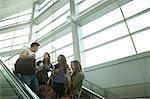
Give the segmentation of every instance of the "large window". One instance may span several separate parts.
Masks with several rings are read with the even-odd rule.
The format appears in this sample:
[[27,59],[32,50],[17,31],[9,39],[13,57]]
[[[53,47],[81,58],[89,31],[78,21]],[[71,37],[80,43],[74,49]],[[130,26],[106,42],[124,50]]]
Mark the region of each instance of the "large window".
[[[32,9],[28,9],[28,10],[23,11],[5,18],[0,20],[0,29],[2,29],[1,33],[0,34],[0,52],[3,52],[13,50],[19,49],[23,47],[23,45],[28,43],[29,39],[29,35],[30,31],[29,24],[26,23],[30,22]],[[22,22],[26,24],[26,26],[25,26],[19,23],[23,23]],[[10,28],[5,28],[8,27]]]
[[41,22],[38,26],[38,30],[36,31],[37,35],[37,39],[38,39],[47,34],[58,27],[65,23],[67,20],[67,16],[71,15],[70,14],[69,7],[70,9],[69,3],[67,3],[67,4],[63,6],[63,7],[56,11],[51,14],[48,18]]
[[147,30],[143,32],[133,35],[133,40],[134,40],[137,51],[139,53],[147,51],[150,51],[150,45],[149,47],[150,37],[149,39],[150,35],[150,29],[148,30]]
[[150,12],[146,12],[148,13],[143,14],[132,19],[128,21],[127,21],[129,28],[131,32],[135,32],[136,31],[144,28],[150,26],[149,17],[150,19]]
[[73,57],[73,50],[72,39],[72,35],[73,34],[69,33],[65,35],[60,38],[57,39],[41,48],[39,50],[37,53],[37,58],[43,57],[44,53],[45,52],[46,52],[50,53],[51,57],[51,61],[54,63],[58,62],[57,61],[57,58],[59,54],[61,54],[65,55],[65,57],[71,61],[71,60]]
[[117,25],[111,28],[108,28],[108,29],[101,32],[98,32],[98,33],[83,40],[84,44],[84,49],[86,49],[99,45],[115,39],[129,34],[125,25],[125,23],[123,23],[118,25]]
[[[80,4],[79,4],[79,12],[81,12],[92,6],[98,2],[99,2],[104,0],[94,0],[91,2],[91,0],[79,0],[79,2]],[[81,3],[80,2],[81,2]]]
[[[104,28],[117,22],[121,20],[123,20],[123,18],[121,14],[121,11],[119,9],[115,9],[117,10],[112,11],[109,13],[103,16],[98,18],[99,19],[96,19],[93,21],[83,26],[82,27],[82,31],[83,37],[87,35],[92,34],[92,33]],[[92,30],[91,28],[92,26]]]
[[99,47],[89,51],[85,52],[86,59],[86,63],[87,65],[85,66],[91,66],[102,63],[118,59],[124,57],[131,55],[134,55],[135,53],[135,49],[134,51],[133,45],[130,38],[128,37],[126,38],[125,38],[121,40],[116,41],[106,45]]
[[17,18],[13,18],[15,19],[11,19],[4,21],[0,22],[0,27],[9,25],[10,24],[16,23],[17,22]]
[[[126,57],[150,50],[150,48],[148,44],[150,35],[149,30],[150,32],[150,24],[149,20],[150,16],[150,0],[133,0],[129,1],[127,0],[123,1],[118,1],[119,3],[113,3],[106,0],[93,0],[91,3],[91,0],[78,0],[76,7],[79,13],[77,11],[77,16],[73,16],[75,19],[74,24],[68,24],[70,25],[68,28],[67,20],[67,16],[72,16],[70,13],[70,2],[63,5],[60,4],[61,7],[56,11],[52,12],[46,16],[45,20],[42,19],[43,16],[41,15],[38,16],[39,20],[44,20],[40,23],[38,23],[38,29],[36,30],[37,36],[36,40],[42,40],[39,38],[46,38],[49,43],[40,49],[38,56],[42,56],[45,51],[47,51],[51,54],[52,58],[52,62],[56,63],[58,54],[64,54],[67,58],[69,60],[68,65],[74,58],[74,52],[80,50],[81,55],[81,64],[83,57],[85,67],[93,66],[96,65],[107,62]],[[45,0],[40,6],[39,12],[42,13],[47,9],[50,10],[55,4],[59,4],[60,0]],[[74,37],[77,41],[78,39],[81,46],[79,50],[74,47],[79,45],[76,41],[72,43],[72,35],[70,30],[77,27],[80,28],[78,32],[80,38]],[[102,3],[107,2],[111,4],[98,12],[93,12],[98,10]],[[48,38],[45,36],[51,36],[45,34],[49,34],[54,33],[53,37]],[[64,33],[62,37],[56,37],[60,35],[60,31]],[[92,15],[95,19],[88,20]],[[68,34],[64,35],[67,31],[69,31]],[[120,3],[121,5],[115,6]],[[88,18],[82,18],[86,16]],[[78,17],[79,19],[81,21],[78,21]],[[76,31],[72,31],[73,33]],[[135,47],[133,46],[135,43]]]
[[71,56],[72,54],[73,56],[73,51],[72,38],[72,34],[70,33],[54,41],[53,42],[53,47],[54,47],[56,51],[56,55],[57,57],[60,53],[61,54],[65,55],[66,58]]
[[69,44],[72,43],[72,34],[70,33],[54,41],[53,44],[54,45],[56,49],[60,49],[60,48]]
[[9,38],[12,38],[14,34],[13,32],[10,32],[6,33],[0,34],[0,39],[1,41]]
[[25,28],[23,29],[22,29],[10,32],[1,34],[0,37],[0,42],[1,40],[0,47],[0,48],[7,47],[11,47],[15,45],[15,46],[19,44],[23,44],[28,42],[29,28]]
[[123,12],[126,18],[138,13],[147,9],[150,8],[150,1],[148,0],[134,0],[126,4],[121,7],[123,10]]
[[[148,21],[150,16],[150,11],[149,9],[150,5],[150,1],[148,0],[134,0],[130,2],[122,6],[121,6],[123,13],[121,12],[120,8],[118,8],[86,24],[82,26],[82,34],[83,48],[83,52],[85,56],[86,62],[86,67],[95,65],[114,60],[132,55],[136,54],[135,48],[136,48],[137,52],[139,53],[150,50],[150,48],[148,45],[149,40],[148,37],[150,37],[149,29],[150,27],[150,22]],[[123,18],[123,14],[125,16],[127,24],[125,24],[125,22]],[[131,41],[130,33],[131,33],[133,38],[133,42]],[[129,30],[128,32],[127,26],[128,24]],[[134,49],[133,43],[136,45]]]
[[40,14],[46,10],[47,9],[49,9],[47,8],[51,6],[58,0],[46,0],[40,5],[39,14]]
[[43,58],[45,52],[51,53],[53,51],[52,44],[53,43],[50,43],[46,45],[39,49],[36,54],[36,58],[41,58],[42,57]]

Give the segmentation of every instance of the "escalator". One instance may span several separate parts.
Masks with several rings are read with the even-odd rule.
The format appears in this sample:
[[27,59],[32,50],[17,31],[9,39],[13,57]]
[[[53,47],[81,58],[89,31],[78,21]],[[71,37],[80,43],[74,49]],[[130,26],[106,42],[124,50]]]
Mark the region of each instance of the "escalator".
[[37,95],[31,91],[31,89],[25,84],[20,81],[14,74],[9,71],[9,70],[1,60],[0,61],[0,99],[39,99]]
[[16,92],[15,88],[13,88],[12,84],[10,82],[5,76],[6,75],[4,75],[2,70],[0,70],[0,99],[16,99],[23,98]]
[[[39,98],[36,94],[32,92],[30,88],[25,84],[20,81],[16,75],[15,75],[11,72],[10,71],[0,59],[0,99],[39,99]],[[93,91],[83,86],[82,85],[83,92],[82,90],[81,98],[79,99],[105,99],[105,98],[101,96],[98,94],[97,94]]]
[[81,99],[107,99],[102,96],[87,88],[83,86],[82,87],[82,92],[80,98]]

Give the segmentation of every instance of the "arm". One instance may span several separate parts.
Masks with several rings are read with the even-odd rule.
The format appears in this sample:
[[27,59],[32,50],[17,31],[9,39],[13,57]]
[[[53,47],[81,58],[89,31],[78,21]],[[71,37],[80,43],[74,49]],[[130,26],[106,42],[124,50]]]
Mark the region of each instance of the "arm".
[[26,58],[32,59],[30,58],[35,58],[35,54],[29,55],[28,56],[27,51],[21,51],[19,58],[24,59],[28,59]]
[[75,89],[81,86],[82,86],[83,75],[80,73],[79,74],[78,73],[72,82],[72,89]]

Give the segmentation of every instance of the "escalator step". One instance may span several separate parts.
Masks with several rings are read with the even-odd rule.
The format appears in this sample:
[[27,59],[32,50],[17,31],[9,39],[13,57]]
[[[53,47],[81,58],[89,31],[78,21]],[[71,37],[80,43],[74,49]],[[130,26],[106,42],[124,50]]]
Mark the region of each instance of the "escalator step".
[[22,99],[17,96],[0,96],[0,99]]
[[0,89],[3,88],[9,88],[12,87],[8,84],[0,84]]
[[0,96],[15,96],[16,94],[12,88],[0,88]]

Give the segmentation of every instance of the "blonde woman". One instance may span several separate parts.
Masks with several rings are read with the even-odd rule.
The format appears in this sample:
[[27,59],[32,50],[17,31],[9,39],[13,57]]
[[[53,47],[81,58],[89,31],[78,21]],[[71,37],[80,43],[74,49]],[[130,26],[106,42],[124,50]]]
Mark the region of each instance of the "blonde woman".
[[79,61],[77,60],[75,60],[71,62],[71,65],[72,73],[69,71],[71,74],[71,76],[68,76],[68,81],[70,89],[71,94],[73,97],[73,99],[79,99],[81,93],[83,80],[84,78],[84,74],[83,74],[81,65]]

